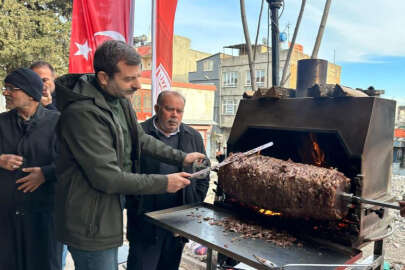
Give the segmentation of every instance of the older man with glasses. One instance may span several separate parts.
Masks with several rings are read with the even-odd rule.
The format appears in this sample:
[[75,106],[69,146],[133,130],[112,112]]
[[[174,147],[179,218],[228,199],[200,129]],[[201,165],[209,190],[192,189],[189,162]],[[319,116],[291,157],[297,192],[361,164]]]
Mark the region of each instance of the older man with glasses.
[[30,69],[20,68],[7,75],[2,92],[6,101],[6,107],[9,111],[0,114],[0,240],[0,269],[22,269],[26,270],[43,269],[60,269],[61,257],[57,251],[53,222],[55,167],[53,163],[56,156],[56,135],[54,131],[59,118],[59,112],[45,109],[40,103],[42,95],[43,84],[40,77]]

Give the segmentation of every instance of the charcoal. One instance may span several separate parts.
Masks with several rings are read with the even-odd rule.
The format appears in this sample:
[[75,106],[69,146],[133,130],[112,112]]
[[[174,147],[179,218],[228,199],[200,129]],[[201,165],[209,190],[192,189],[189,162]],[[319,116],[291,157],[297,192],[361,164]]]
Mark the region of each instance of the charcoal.
[[258,155],[247,157],[241,157],[239,153],[228,158],[236,160],[234,162],[221,168],[218,173],[219,181],[220,185],[225,193],[243,203],[261,208],[278,212],[287,217],[302,218],[308,218],[322,220],[335,220],[342,219],[347,213],[347,208],[339,199],[338,193],[349,190],[350,180],[344,174],[334,169],[319,167],[311,165],[282,160],[266,156]]

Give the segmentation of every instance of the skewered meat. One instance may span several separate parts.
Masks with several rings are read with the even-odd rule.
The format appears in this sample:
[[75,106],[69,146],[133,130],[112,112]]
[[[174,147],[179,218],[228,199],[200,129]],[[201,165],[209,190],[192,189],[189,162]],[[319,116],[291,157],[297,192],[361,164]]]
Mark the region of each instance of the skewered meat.
[[322,220],[334,220],[343,218],[347,213],[347,209],[338,198],[338,193],[347,190],[350,184],[350,179],[344,176],[344,174],[336,170],[282,160],[265,156],[257,155],[246,157],[241,157],[236,154],[228,158],[237,160],[232,163],[220,169],[218,175],[220,184],[225,193],[235,198],[244,203],[279,212],[286,216],[301,218],[310,218]]

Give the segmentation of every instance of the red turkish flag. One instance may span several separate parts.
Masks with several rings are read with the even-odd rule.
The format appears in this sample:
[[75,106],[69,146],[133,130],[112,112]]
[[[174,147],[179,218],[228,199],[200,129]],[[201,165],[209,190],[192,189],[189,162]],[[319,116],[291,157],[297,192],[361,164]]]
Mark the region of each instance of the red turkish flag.
[[133,27],[133,16],[134,0],[74,0],[73,4],[72,25],[70,45],[69,68],[69,73],[93,73],[93,56],[96,48],[105,41],[110,39],[121,40],[132,45]]
[[156,104],[157,97],[161,91],[167,90],[171,90],[172,66],[172,57],[173,35],[174,21],[177,4],[177,0],[153,0],[153,30],[152,45],[153,49],[152,56],[152,105]]

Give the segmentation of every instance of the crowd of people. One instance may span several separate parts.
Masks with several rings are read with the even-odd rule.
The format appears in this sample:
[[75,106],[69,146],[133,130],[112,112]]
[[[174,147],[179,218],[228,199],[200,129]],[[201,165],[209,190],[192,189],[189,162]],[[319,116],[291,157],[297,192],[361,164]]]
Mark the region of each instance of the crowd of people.
[[[200,163],[206,156],[203,141],[199,132],[182,122],[186,99],[176,91],[165,91],[160,94],[154,109],[156,115],[139,125],[130,101],[132,95],[140,88],[141,58],[131,46],[119,41],[106,41],[94,53],[94,74],[69,74],[57,78],[52,65],[43,61],[34,62],[29,68],[19,68],[5,76],[2,92],[5,97],[7,112],[0,113],[0,177],[2,184],[0,192],[0,269],[37,270],[59,270],[63,268],[66,249],[71,253],[76,270],[109,270],[118,269],[117,248],[123,244],[123,209],[127,207],[128,219],[127,237],[130,243],[127,270],[178,269],[186,239],[147,222],[143,213],[205,200],[209,184],[209,176],[197,180],[189,178],[193,163]],[[405,217],[405,202],[401,202],[401,215]]]
[[[159,96],[155,108],[156,116],[140,125],[130,102],[132,94],[140,88],[141,58],[131,46],[119,41],[106,41],[96,51],[94,57],[94,74],[69,74],[57,78],[52,65],[42,61],[33,63],[30,68],[20,68],[6,75],[2,92],[5,97],[7,112],[0,113],[0,177],[2,184],[0,191],[0,251],[0,269],[43,270],[60,270],[63,266],[63,249],[65,244],[73,258],[76,269],[118,269],[117,248],[123,244],[123,209],[127,207],[129,220],[128,236],[130,247],[128,269],[178,269],[185,239],[175,236],[168,231],[148,225],[143,218],[143,212],[203,201],[207,193],[209,178],[196,180],[189,178],[192,166],[206,158],[203,141],[199,132],[182,123],[185,101],[184,97],[173,91],[167,91]],[[145,258],[154,260],[154,266],[145,263]]]

